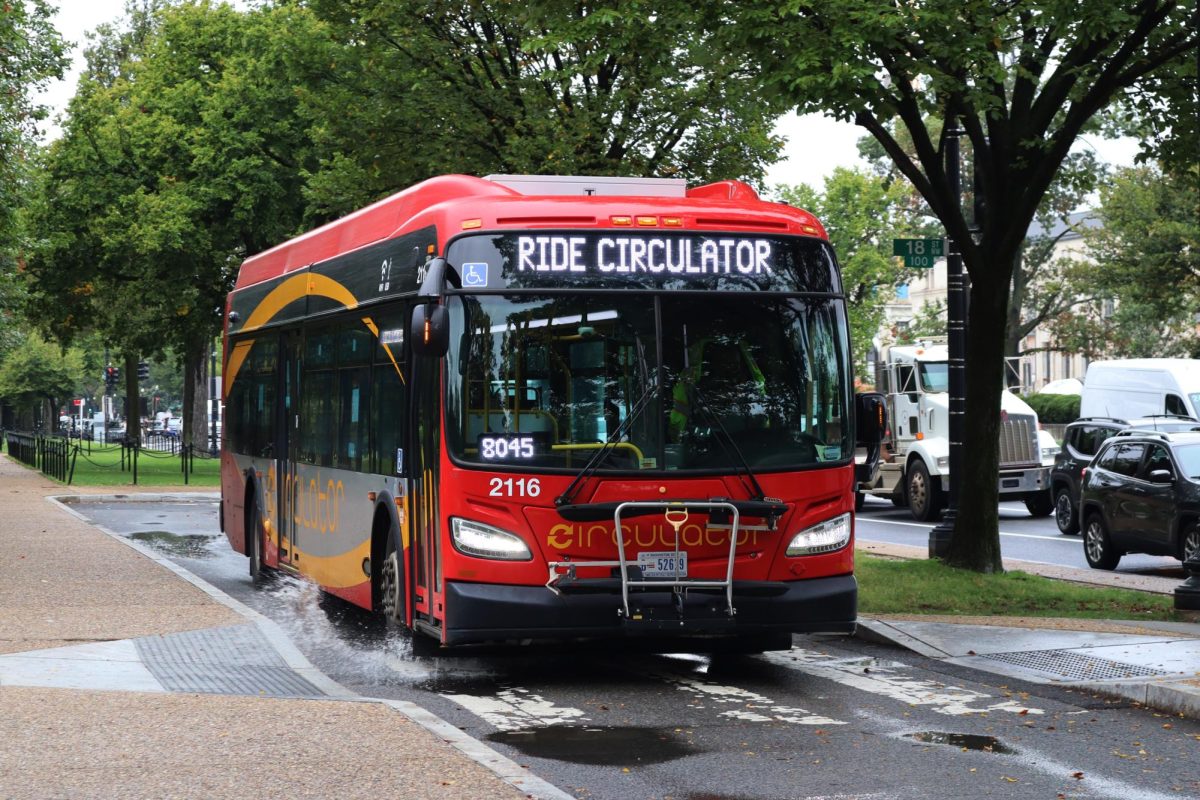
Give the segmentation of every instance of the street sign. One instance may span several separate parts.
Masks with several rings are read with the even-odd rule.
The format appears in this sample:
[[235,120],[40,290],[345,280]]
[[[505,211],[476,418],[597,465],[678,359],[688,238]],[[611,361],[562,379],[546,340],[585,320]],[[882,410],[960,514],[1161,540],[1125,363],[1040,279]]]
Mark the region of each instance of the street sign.
[[932,268],[936,259],[944,256],[944,239],[893,239],[893,255],[903,257],[905,266],[913,268]]

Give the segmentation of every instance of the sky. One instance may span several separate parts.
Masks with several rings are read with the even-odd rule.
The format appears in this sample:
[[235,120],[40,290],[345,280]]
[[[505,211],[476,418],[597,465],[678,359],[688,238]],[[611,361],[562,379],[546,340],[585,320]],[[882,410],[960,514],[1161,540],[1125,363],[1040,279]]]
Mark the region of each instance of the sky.
[[[766,185],[806,183],[819,189],[836,167],[866,167],[858,156],[857,140],[866,134],[863,128],[818,114],[803,115],[789,114],[780,119],[775,131],[787,139],[783,159],[767,170]],[[93,30],[101,23],[114,20],[123,14],[124,0],[59,0],[59,11],[54,22],[67,41],[75,44],[72,67],[64,80],[52,84],[41,99],[57,113],[63,110],[71,97],[83,65],[83,47],[86,42],[85,32]],[[1116,165],[1132,165],[1138,144],[1132,139],[1108,140],[1090,138],[1078,142],[1076,148],[1095,148],[1100,160]],[[58,136],[57,125],[48,125],[49,138]]]

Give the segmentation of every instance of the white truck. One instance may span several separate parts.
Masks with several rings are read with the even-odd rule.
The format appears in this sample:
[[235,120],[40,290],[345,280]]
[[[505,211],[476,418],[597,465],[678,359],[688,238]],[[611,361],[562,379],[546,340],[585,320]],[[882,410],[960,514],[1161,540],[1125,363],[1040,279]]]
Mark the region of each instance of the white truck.
[[[868,494],[891,499],[896,506],[908,506],[913,517],[921,522],[937,519],[946,504],[949,488],[949,400],[948,351],[943,339],[883,348],[876,366],[876,391],[885,395],[890,429],[885,437],[878,473],[859,485],[860,497]],[[999,492],[1002,500],[1022,500],[1034,517],[1048,516],[1053,509],[1048,467],[1040,440],[1037,413],[1016,395],[1005,390],[1000,398],[1001,418],[999,469]]]
[[1080,417],[1103,416],[1126,419],[1167,415],[1200,418],[1200,359],[1162,358],[1144,358],[1092,362],[1088,367],[1081,395]]

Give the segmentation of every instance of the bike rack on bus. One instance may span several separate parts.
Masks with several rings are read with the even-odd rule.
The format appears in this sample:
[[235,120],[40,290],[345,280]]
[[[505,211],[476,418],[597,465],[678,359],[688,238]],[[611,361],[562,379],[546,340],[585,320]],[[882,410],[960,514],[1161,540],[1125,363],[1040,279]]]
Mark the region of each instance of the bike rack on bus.
[[[617,612],[625,619],[634,619],[629,606],[629,588],[650,587],[660,589],[670,588],[674,594],[679,595],[690,589],[724,589],[727,615],[732,618],[736,612],[733,603],[733,576],[740,519],[739,509],[732,503],[723,501],[664,500],[660,501],[632,501],[620,503],[614,511],[614,529],[618,552],[618,561],[549,561],[549,578],[545,586],[558,594],[557,583],[565,577],[574,580],[577,567],[618,567],[623,603]],[[623,512],[629,509],[662,508],[668,523],[675,529],[674,553],[680,554],[680,529],[685,521],[689,510],[701,510],[710,513],[715,510],[729,511],[730,524],[707,524],[710,530],[728,529],[730,533],[730,547],[725,578],[721,580],[686,579],[678,577],[678,558],[676,562],[676,576],[674,580],[667,578],[651,579],[631,578],[630,563],[626,556],[621,520]],[[672,512],[683,512],[683,518],[676,517],[677,522],[671,518]],[[558,569],[567,569],[566,573],[559,573]]]

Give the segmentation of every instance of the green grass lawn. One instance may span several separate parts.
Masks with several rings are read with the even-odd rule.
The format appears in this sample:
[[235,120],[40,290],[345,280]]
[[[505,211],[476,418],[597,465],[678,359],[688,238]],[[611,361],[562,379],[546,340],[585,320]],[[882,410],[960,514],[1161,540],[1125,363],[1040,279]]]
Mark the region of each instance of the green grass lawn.
[[859,553],[856,557],[856,572],[859,584],[859,611],[865,614],[905,614],[1056,617],[1101,619],[1177,621],[1181,619],[1174,610],[1171,596],[1069,583],[1020,572],[986,575],[949,567],[936,560],[892,560]]
[[[75,468],[71,485],[88,486],[127,486],[133,484],[132,467],[127,456],[124,471],[121,467],[121,448],[116,445],[106,445],[92,444],[90,454],[85,442],[75,460]],[[137,486],[185,486],[180,455],[143,450],[137,456]],[[192,462],[193,469],[188,476],[187,485],[213,487],[219,487],[219,459],[196,456]]]

